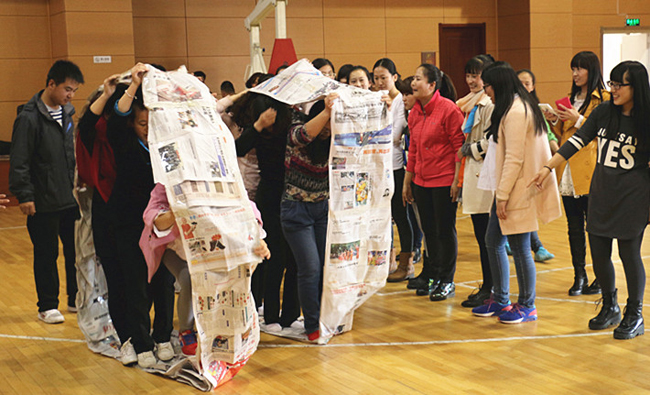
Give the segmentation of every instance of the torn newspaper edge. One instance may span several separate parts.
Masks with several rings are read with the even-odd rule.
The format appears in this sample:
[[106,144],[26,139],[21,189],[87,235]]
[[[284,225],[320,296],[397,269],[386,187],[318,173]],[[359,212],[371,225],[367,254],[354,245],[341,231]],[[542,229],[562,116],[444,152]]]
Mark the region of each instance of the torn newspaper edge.
[[[321,337],[319,343],[325,343],[333,336],[352,329],[353,312],[378,290],[385,286],[388,273],[389,254],[391,242],[391,200],[394,190],[392,162],[392,122],[390,113],[381,99],[382,94],[352,87],[322,76],[306,59],[302,59],[271,79],[251,90],[274,98],[290,105],[294,105],[321,99],[334,90],[340,97],[333,109],[331,121],[332,137],[331,141],[329,178],[330,186],[329,215],[321,307],[320,328]],[[294,333],[285,337],[295,338]],[[282,332],[272,334],[282,336]]]

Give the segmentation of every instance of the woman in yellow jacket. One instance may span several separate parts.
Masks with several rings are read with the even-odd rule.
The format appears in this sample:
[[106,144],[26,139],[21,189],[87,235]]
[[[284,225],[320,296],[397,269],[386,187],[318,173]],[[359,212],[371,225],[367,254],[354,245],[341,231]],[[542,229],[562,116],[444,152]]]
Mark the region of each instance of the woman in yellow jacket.
[[[557,169],[559,184],[559,188],[567,219],[569,242],[575,274],[574,282],[569,291],[569,296],[575,296],[583,294],[597,294],[601,292],[597,278],[590,286],[585,268],[586,246],[585,223],[587,219],[588,197],[591,181],[597,159],[597,146],[594,139],[590,144]],[[573,80],[570,98],[572,106],[568,108],[558,104],[557,115],[545,111],[545,116],[549,120],[561,146],[582,126],[593,110],[601,103],[610,99],[610,93],[605,90],[599,60],[595,53],[588,51],[578,52],[572,59],[571,66]]]
[[[495,191],[495,200],[492,206],[486,236],[486,243],[493,280],[493,295],[483,305],[472,309],[473,314],[479,316],[498,316],[500,322],[510,324],[533,321],[537,319],[535,300],[536,271],[530,248],[530,232],[538,230],[538,218],[546,223],[561,216],[560,202],[556,183],[552,177],[547,179],[541,192],[527,185],[528,181],[551,156],[544,118],[537,104],[521,83],[512,67],[507,62],[496,62],[485,69],[482,76],[485,91],[494,103],[489,132],[490,141],[477,187]],[[512,306],[509,299],[510,265],[505,248],[506,236],[513,254],[519,288],[518,302]]]

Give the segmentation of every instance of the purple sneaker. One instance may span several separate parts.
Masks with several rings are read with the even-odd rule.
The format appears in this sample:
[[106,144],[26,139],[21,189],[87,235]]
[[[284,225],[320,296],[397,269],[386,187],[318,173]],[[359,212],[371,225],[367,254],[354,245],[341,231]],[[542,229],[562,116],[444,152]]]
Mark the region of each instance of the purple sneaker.
[[514,304],[510,310],[504,313],[499,316],[499,322],[506,324],[515,324],[525,322],[533,321],[537,320],[537,311],[535,307],[529,308],[523,306],[517,303],[518,304]]
[[485,300],[484,304],[480,306],[476,307],[472,309],[472,313],[477,316],[483,317],[498,316],[510,310],[512,307],[510,303],[506,304],[502,304],[495,302],[491,296],[489,299]]

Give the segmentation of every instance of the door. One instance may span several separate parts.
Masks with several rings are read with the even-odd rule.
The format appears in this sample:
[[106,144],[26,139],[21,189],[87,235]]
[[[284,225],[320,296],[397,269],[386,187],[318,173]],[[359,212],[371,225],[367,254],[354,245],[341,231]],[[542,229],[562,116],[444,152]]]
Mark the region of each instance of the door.
[[439,66],[442,71],[450,76],[457,91],[458,98],[462,97],[469,93],[469,89],[465,81],[465,75],[464,70],[466,62],[474,56],[486,53],[485,27],[485,23],[479,24],[439,24],[439,53],[440,59]]
[[601,36],[602,50],[601,57],[603,64],[603,78],[605,81],[609,80],[611,70],[620,62],[626,60],[636,60],[643,64],[646,68],[650,69],[650,29],[646,27],[628,27],[624,28],[601,28]]

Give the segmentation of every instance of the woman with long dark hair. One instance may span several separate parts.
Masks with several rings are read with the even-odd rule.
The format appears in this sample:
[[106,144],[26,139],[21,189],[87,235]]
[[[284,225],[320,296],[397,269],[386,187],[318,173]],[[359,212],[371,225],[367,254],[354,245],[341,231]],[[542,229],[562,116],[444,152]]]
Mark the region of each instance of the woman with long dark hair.
[[[531,182],[542,188],[542,184],[552,170],[587,147],[591,141],[598,140],[599,153],[591,184],[589,207],[589,221],[587,225],[594,270],[602,288],[602,308],[598,315],[589,321],[589,328],[593,330],[605,329],[620,322],[613,334],[615,339],[629,339],[644,334],[642,307],[646,276],[640,250],[650,210],[650,174],[648,168],[650,157],[650,89],[647,70],[641,63],[634,61],[625,61],[616,66],[611,72],[608,84],[612,90],[612,100],[597,107],[585,123],[537,174]],[[613,239],[617,239],[619,254],[623,264],[627,284],[628,298],[623,320],[617,302],[617,290],[615,284],[615,270],[611,259]]]
[[378,90],[385,90],[393,101],[390,110],[392,117],[393,157],[393,172],[395,183],[395,189],[391,204],[391,213],[398,230],[400,244],[399,265],[395,271],[388,276],[387,282],[399,282],[414,277],[413,256],[413,233],[407,209],[402,203],[402,190],[404,175],[404,151],[401,144],[403,135],[407,129],[407,124],[402,93],[397,89],[396,84],[399,79],[399,74],[393,61],[387,58],[383,58],[376,61],[373,67],[375,85]]
[[[559,217],[561,213],[557,186],[552,178],[547,181],[541,194],[527,185],[527,181],[551,155],[546,133],[544,118],[537,104],[520,82],[513,68],[507,62],[495,62],[484,70],[482,75],[485,91],[494,103],[489,132],[490,142],[478,187],[495,191],[495,199],[491,210],[486,237],[486,243],[494,285],[492,297],[481,306],[476,307],[471,311],[478,316],[498,316],[500,322],[511,324],[537,320],[535,301],[536,275],[534,262],[530,252],[530,232],[538,229],[537,216],[545,223]],[[509,299],[510,265],[505,248],[506,236],[512,250],[519,289],[518,302],[512,305]]]
[[[249,92],[235,104],[235,120],[243,129],[242,133],[235,143],[238,156],[243,156],[252,149],[256,149],[260,173],[260,179],[255,200],[260,211],[267,235],[267,241],[272,256],[258,266],[253,275],[251,287],[258,310],[263,304],[264,325],[260,328],[269,333],[279,333],[284,328],[298,325],[297,318],[301,315],[297,287],[297,271],[295,261],[282,231],[280,215],[284,181],[284,162],[287,137],[293,116],[301,117],[296,111],[292,111],[288,106],[269,97]],[[281,287],[283,291],[282,302],[280,297]]]
[[421,274],[408,285],[416,288],[416,295],[429,295],[430,300],[435,301],[444,300],[455,295],[454,273],[456,268],[457,250],[456,217],[460,160],[456,154],[465,140],[461,127],[464,117],[454,102],[442,96],[441,91],[447,88],[449,79],[444,77],[438,68],[430,64],[422,64],[417,69],[411,85],[416,102],[409,115],[408,124],[411,134],[411,140],[402,194],[404,205],[416,201],[426,244],[426,253]]
[[481,76],[483,70],[495,61],[490,55],[477,55],[469,60],[465,66],[465,80],[471,92],[456,102],[466,117],[462,129],[467,138],[458,154],[464,162],[464,167],[462,183],[462,208],[464,214],[469,214],[471,218],[475,236],[479,249],[483,283],[479,290],[469,295],[467,299],[460,304],[464,307],[476,307],[482,305],[491,295],[493,283],[485,241],[490,209],[494,198],[493,192],[477,189],[478,178],[488,146],[486,135],[490,125],[490,119],[494,105],[484,90],[484,85]]
[[294,117],[287,138],[285,161],[284,191],[281,204],[281,217],[282,229],[296,259],[298,283],[298,292],[304,316],[305,339],[314,343],[320,336],[319,326],[323,268],[325,255],[328,214],[329,182],[329,159],[330,133],[329,124],[331,109],[338,94],[330,93],[324,100],[322,111],[309,113],[311,118],[308,122]]
[[[568,292],[571,297],[583,294],[596,294],[601,292],[597,279],[589,286],[585,265],[586,247],[585,224],[588,218],[589,190],[592,176],[596,164],[597,150],[596,142],[594,140],[590,145],[576,154],[566,164],[562,163],[558,169],[559,188],[567,219],[569,243],[574,269],[574,283]],[[604,88],[600,63],[597,55],[589,51],[584,51],[576,54],[571,61],[571,67],[573,79],[570,96],[571,109],[558,105],[557,115],[545,112],[546,118],[550,121],[553,130],[560,140],[560,146],[568,141],[586,121],[593,110],[601,103],[609,99],[609,93]]]

